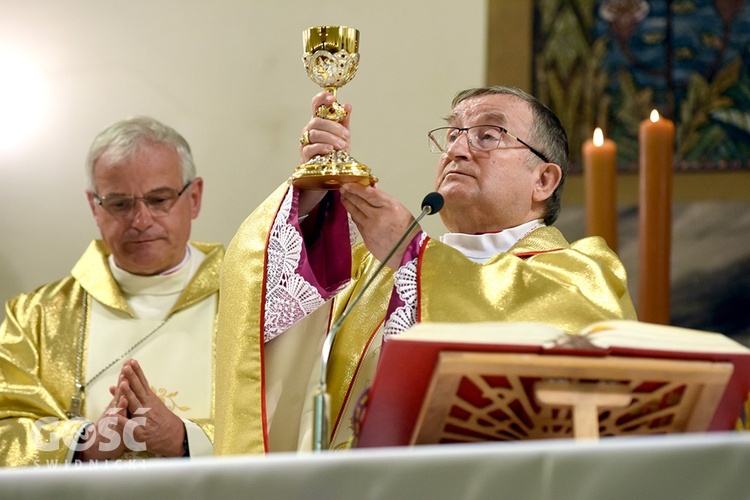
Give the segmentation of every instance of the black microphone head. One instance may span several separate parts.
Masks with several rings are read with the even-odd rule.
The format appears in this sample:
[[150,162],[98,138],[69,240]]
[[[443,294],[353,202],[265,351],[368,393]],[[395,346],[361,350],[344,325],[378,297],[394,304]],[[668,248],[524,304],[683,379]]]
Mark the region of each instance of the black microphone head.
[[423,200],[421,206],[422,210],[428,210],[427,214],[434,214],[440,211],[444,204],[444,197],[440,194],[436,192],[430,192]]

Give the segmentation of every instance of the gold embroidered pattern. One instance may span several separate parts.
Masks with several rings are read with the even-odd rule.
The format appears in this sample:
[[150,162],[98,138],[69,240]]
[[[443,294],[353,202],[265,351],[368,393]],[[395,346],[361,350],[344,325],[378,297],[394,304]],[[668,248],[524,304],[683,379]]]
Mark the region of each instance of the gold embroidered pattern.
[[185,412],[190,410],[190,407],[177,405],[174,399],[179,393],[179,391],[175,391],[171,393],[167,394],[167,390],[163,388],[158,389],[152,386],[151,389],[167,407],[170,411],[175,411],[175,409]]

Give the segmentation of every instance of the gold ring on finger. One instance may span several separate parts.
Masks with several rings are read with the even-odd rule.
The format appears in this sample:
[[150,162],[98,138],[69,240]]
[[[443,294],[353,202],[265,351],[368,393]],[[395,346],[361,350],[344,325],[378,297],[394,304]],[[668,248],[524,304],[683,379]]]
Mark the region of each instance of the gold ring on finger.
[[308,130],[304,130],[299,140],[301,145],[304,146],[311,144],[309,137],[309,132]]

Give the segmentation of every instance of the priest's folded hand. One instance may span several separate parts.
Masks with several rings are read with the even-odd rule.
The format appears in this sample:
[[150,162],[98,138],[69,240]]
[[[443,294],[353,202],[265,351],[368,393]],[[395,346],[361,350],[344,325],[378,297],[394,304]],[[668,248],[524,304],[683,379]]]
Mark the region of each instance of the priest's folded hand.
[[[364,186],[354,183],[350,183],[342,186],[340,190],[342,202],[358,229],[368,250],[381,262],[394,247],[407,229],[414,218],[407,208],[395,198],[380,190],[375,187]],[[386,264],[393,269],[398,269],[405,250],[412,238],[419,233],[420,229],[418,226],[403,242],[402,247],[398,249]]]
[[[76,459],[84,462],[93,461],[113,460],[119,458],[126,449],[123,437],[124,424],[118,415],[125,415],[127,401],[122,397],[119,402],[115,396],[95,424],[88,425],[82,433],[78,443]],[[114,387],[110,389],[114,393]]]
[[133,451],[144,451],[165,457],[180,457],[184,455],[185,426],[181,419],[170,410],[159,397],[151,390],[144,372],[136,360],[130,359],[125,362],[122,368],[118,385],[116,390],[119,396],[127,401],[127,415],[118,415],[118,423],[123,429],[123,440],[127,448]]

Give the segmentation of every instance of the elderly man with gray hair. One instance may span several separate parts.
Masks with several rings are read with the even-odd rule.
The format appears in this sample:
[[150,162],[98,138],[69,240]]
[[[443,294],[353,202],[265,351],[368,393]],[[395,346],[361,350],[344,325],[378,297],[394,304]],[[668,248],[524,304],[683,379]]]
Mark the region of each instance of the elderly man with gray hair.
[[117,122],[95,137],[86,162],[87,199],[102,238],[91,243],[67,277],[11,299],[6,305],[0,338],[0,464],[9,466],[61,464],[76,461],[101,461],[143,457],[179,457],[212,454],[213,431],[213,348],[219,284],[219,273],[224,251],[221,245],[190,242],[191,223],[200,212],[204,180],[197,176],[189,145],[178,132],[149,117],[136,117]]

